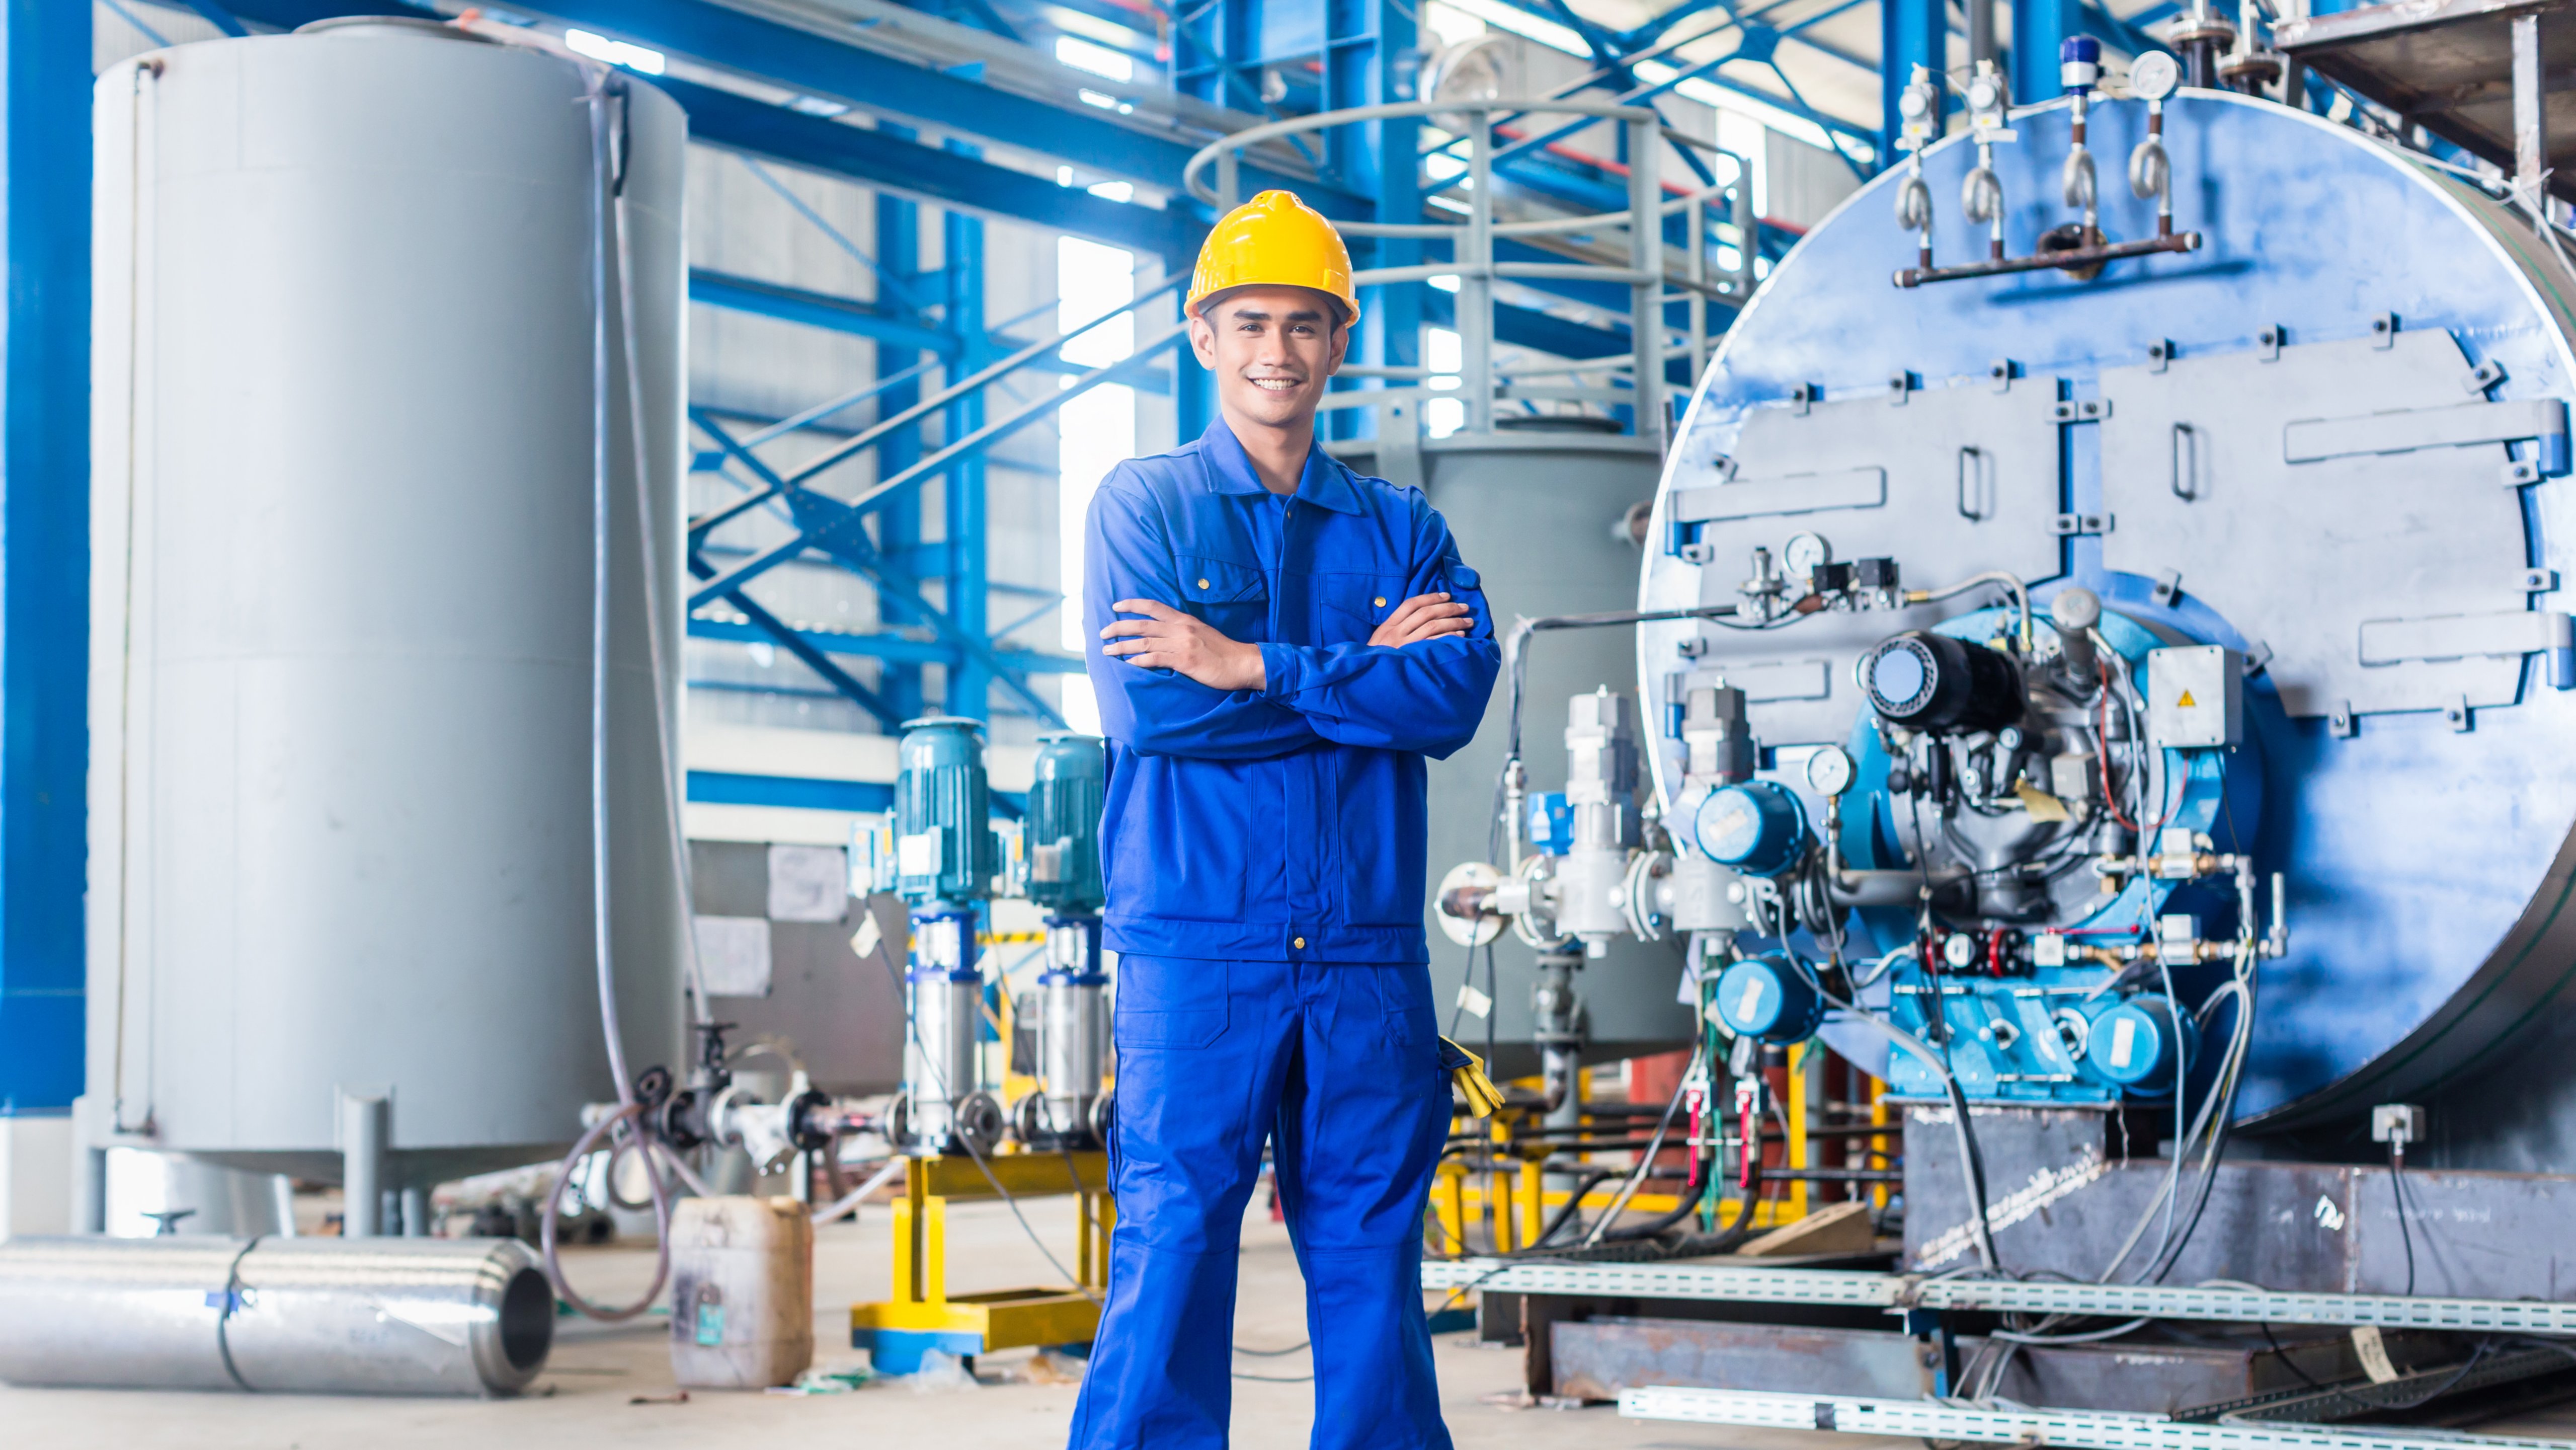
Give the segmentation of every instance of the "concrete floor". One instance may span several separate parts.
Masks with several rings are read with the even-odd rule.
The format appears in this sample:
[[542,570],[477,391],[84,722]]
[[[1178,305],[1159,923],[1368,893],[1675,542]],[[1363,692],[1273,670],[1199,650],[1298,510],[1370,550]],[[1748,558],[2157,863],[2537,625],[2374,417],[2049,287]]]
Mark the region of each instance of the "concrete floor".
[[[662,1318],[627,1328],[563,1320],[549,1367],[529,1396],[503,1401],[282,1398],[188,1393],[0,1389],[0,1444],[16,1450],[71,1446],[183,1446],[208,1450],[392,1450],[415,1446],[547,1450],[614,1439],[622,1446],[931,1445],[940,1450],[1054,1450],[1063,1443],[1076,1389],[1022,1350],[990,1357],[979,1365],[981,1383],[930,1390],[884,1380],[847,1395],[803,1396],[700,1392],[675,1403]],[[1467,1334],[1449,1334],[1437,1343],[1438,1369],[1448,1423],[1461,1450],[1915,1450],[1914,1443],[1799,1432],[1772,1432],[1625,1421],[1606,1405],[1573,1410],[1515,1409],[1496,1402],[1518,1390],[1519,1352],[1475,1347]],[[817,1239],[819,1365],[861,1362],[846,1346],[847,1304],[887,1292],[886,1213],[872,1207],[865,1223],[834,1225]],[[1256,1346],[1291,1345],[1305,1337],[1301,1280],[1285,1233],[1257,1209],[1247,1221],[1236,1342]],[[951,1211],[952,1287],[960,1291],[1050,1282],[1054,1274],[999,1205],[961,1205]],[[1306,1445],[1312,1421],[1310,1384],[1237,1381],[1233,1443],[1242,1450],[1289,1450]],[[651,1256],[629,1248],[578,1252],[568,1265],[577,1285],[596,1295],[633,1295],[650,1274]],[[2482,1433],[2576,1438],[2576,1413],[2561,1411],[2479,1428]],[[1031,1219],[1069,1263],[1070,1217],[1061,1203],[1030,1204]],[[1289,1376],[1309,1371],[1304,1355],[1238,1361],[1242,1372]]]
[[[60,1446],[187,1446],[194,1450],[322,1450],[429,1446],[500,1450],[600,1443],[604,1432],[623,1446],[934,1445],[940,1450],[1053,1450],[1063,1444],[1076,1393],[1072,1382],[1053,1382],[1026,1350],[992,1356],[979,1363],[983,1384],[926,1391],[884,1380],[849,1395],[803,1396],[699,1392],[676,1404],[662,1318],[630,1328],[564,1320],[547,1370],[529,1396],[501,1401],[282,1398],[190,1393],[0,1389],[0,1444],[18,1450]],[[1567,1411],[1506,1409],[1486,1399],[1518,1387],[1518,1351],[1478,1348],[1456,1333],[1440,1337],[1438,1367],[1449,1424],[1460,1447],[1698,1450],[1869,1450],[1889,1443],[1807,1434],[1776,1435],[1623,1421],[1607,1406]],[[835,1225],[818,1236],[818,1364],[851,1364],[864,1358],[847,1347],[847,1305],[888,1290],[887,1215],[872,1207],[864,1223]],[[1284,1231],[1257,1209],[1247,1222],[1236,1342],[1256,1346],[1291,1345],[1304,1338],[1302,1283]],[[961,1205],[951,1210],[952,1288],[959,1291],[1049,1282],[1056,1277],[999,1205]],[[1233,1443],[1242,1450],[1289,1450],[1306,1445],[1312,1418],[1311,1385],[1237,1381]],[[649,1253],[605,1248],[574,1254],[567,1268],[587,1294],[635,1294],[652,1269]],[[1030,1219],[1070,1263],[1070,1212],[1061,1201],[1029,1204]],[[1305,1355],[1240,1361],[1243,1372],[1289,1376],[1309,1373]]]

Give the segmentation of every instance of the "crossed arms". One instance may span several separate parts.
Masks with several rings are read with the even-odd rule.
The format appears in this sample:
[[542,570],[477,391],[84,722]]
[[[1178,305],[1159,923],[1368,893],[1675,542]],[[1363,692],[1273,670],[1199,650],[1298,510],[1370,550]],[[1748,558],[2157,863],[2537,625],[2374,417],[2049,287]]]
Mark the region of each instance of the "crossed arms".
[[1091,501],[1086,554],[1087,623],[1095,637],[1090,668],[1106,733],[1133,751],[1201,759],[1258,759],[1329,742],[1446,756],[1467,742],[1480,721],[1500,662],[1481,600],[1440,515],[1424,506],[1416,519],[1407,597],[1364,643],[1314,646],[1238,641],[1168,602],[1183,597],[1173,554],[1152,496],[1127,488],[1115,474]]

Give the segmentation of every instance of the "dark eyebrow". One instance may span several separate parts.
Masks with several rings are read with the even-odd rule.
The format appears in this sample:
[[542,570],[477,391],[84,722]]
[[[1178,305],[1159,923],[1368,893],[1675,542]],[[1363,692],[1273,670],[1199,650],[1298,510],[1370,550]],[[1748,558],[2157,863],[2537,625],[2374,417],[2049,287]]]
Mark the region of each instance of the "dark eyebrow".
[[[1274,320],[1271,313],[1246,306],[1237,306],[1232,313],[1234,320],[1241,321],[1267,322]],[[1322,310],[1314,308],[1296,308],[1287,313],[1286,320],[1292,322],[1319,322],[1325,320],[1326,315]]]

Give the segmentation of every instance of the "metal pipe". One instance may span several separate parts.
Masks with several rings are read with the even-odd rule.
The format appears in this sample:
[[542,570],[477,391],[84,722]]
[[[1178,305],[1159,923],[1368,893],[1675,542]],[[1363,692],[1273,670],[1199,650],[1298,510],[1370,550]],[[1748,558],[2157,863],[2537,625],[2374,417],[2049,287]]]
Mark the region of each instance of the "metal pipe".
[[0,1244],[0,1379],[18,1385],[419,1395],[492,1395],[519,1392],[541,1372],[551,1347],[555,1300],[534,1255],[516,1240],[378,1240],[182,1236],[156,1239],[20,1238]]
[[390,1104],[384,1096],[363,1096],[344,1093],[340,1100],[340,1132],[343,1157],[343,1236],[350,1238],[373,1237],[384,1233],[381,1205],[386,1188],[386,1153],[390,1137]]

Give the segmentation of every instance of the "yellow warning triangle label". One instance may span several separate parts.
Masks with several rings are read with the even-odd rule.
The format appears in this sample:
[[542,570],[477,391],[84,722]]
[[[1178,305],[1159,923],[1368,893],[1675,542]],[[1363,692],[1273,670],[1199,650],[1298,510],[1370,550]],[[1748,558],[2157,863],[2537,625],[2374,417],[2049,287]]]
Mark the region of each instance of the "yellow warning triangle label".
[[2196,708],[2196,703],[2191,693],[2186,690],[2181,696],[2177,703],[2177,708],[2186,709]]

